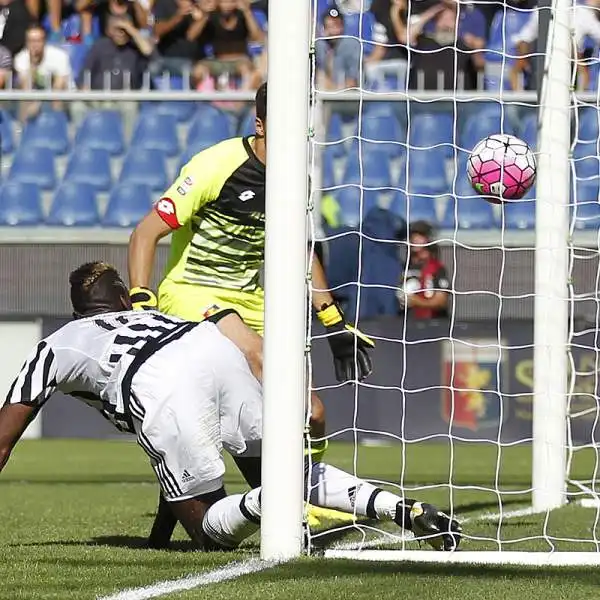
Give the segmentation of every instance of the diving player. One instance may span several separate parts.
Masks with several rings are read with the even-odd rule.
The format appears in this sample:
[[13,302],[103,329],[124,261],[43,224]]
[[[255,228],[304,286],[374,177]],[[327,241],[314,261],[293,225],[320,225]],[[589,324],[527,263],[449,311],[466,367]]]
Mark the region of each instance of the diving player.
[[[192,540],[202,549],[230,549],[256,530],[260,517],[260,487],[242,495],[226,497],[222,478],[225,470],[221,454],[224,447],[238,463],[260,461],[262,391],[241,351],[218,329],[218,322],[234,313],[229,310],[201,323],[185,321],[153,311],[131,311],[131,301],[127,288],[113,267],[97,262],[83,265],[70,275],[74,320],[35,345],[14,381],[0,413],[0,471],[4,468],[15,445],[30,422],[55,391],[61,391],[93,406],[120,430],[135,433],[139,445],[146,452],[166,500]],[[424,539],[438,550],[454,550],[460,541],[460,524],[428,504],[398,497],[322,462],[311,465],[311,502],[381,520],[393,521]]]

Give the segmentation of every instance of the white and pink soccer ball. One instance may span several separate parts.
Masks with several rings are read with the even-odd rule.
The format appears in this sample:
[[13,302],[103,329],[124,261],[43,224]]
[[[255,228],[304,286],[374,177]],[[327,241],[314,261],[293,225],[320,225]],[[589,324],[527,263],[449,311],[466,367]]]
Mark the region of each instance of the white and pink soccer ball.
[[487,200],[494,203],[518,200],[524,197],[535,181],[537,167],[534,155],[527,143],[517,137],[506,134],[496,134],[487,137],[479,142],[471,152],[467,162],[467,174],[472,187]]

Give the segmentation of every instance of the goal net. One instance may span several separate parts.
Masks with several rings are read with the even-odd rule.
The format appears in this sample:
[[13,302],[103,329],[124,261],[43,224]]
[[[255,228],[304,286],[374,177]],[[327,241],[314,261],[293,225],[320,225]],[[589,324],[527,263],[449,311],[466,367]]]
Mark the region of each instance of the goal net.
[[[311,528],[309,548],[333,557],[545,564],[600,563],[600,504],[598,500],[599,347],[598,332],[600,271],[598,261],[599,196],[598,41],[584,38],[574,25],[585,15],[594,19],[593,9],[559,0],[540,8],[528,3],[351,1],[315,2],[312,20],[313,49],[310,159],[312,249],[322,255],[331,289],[350,322],[376,341],[371,377],[345,386],[335,382],[324,329],[313,323],[309,335],[313,387],[326,403],[329,449],[326,460],[400,495],[432,503],[462,522],[464,533],[460,554],[427,553],[407,532],[356,517],[327,531]],[[494,133],[510,133],[528,142],[538,159],[537,183],[524,200],[495,206],[476,195],[467,181],[465,166],[469,151],[483,138]]]

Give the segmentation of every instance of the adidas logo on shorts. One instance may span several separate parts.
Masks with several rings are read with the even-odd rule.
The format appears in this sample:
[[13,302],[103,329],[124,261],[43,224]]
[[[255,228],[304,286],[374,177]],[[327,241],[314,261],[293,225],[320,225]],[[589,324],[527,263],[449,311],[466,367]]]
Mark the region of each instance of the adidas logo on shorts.
[[187,470],[184,470],[182,474],[182,478],[181,479],[182,483],[188,483],[194,480],[195,478],[194,476],[190,474]]

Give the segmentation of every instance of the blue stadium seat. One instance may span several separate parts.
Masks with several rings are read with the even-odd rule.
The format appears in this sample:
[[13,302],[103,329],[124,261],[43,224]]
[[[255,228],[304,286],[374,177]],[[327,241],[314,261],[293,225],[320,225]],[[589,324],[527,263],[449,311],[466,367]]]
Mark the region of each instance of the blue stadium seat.
[[446,203],[444,216],[441,223],[441,227],[445,229],[453,229],[457,227],[460,229],[488,229],[496,227],[492,206],[484,200],[479,198],[473,198],[471,199],[460,199],[456,200],[452,199]]
[[411,147],[426,148],[430,148],[434,146],[440,146],[439,151],[444,153],[445,157],[450,157],[455,143],[454,122],[454,118],[452,112],[421,112],[421,110],[416,110],[409,114],[408,128],[408,138]]
[[597,143],[577,143],[573,151],[573,155],[575,171],[578,178],[585,179],[596,178],[600,176],[600,165],[598,153],[598,144]]
[[502,208],[504,216],[504,225],[506,229],[513,230],[533,230],[535,227],[535,201],[520,200],[522,201],[509,202],[505,203]]
[[392,196],[388,208],[389,211],[397,217],[404,219],[406,219],[407,213],[407,198],[405,193],[396,189],[392,194]]
[[150,101],[142,104],[142,113],[154,112],[155,114],[166,115],[173,117],[179,122],[187,122],[192,118],[196,109],[196,103],[189,101],[174,101],[156,102]]
[[142,149],[157,150],[170,157],[178,155],[179,151],[179,143],[177,135],[177,119],[172,115],[161,114],[153,111],[151,112],[143,112],[139,117],[132,138],[132,146]]
[[498,102],[493,101],[487,103],[481,107],[476,112],[472,112],[466,119],[459,136],[459,145],[468,151],[472,150],[477,143],[487,136],[499,133],[514,134],[513,129],[503,109],[502,105]]
[[122,155],[124,148],[124,138],[121,114],[119,112],[110,110],[97,110],[88,112],[76,135],[75,142],[76,147],[85,147],[107,151],[112,156]]
[[345,145],[342,141],[344,138],[342,127],[343,123],[340,113],[333,112],[327,125],[326,137],[326,141],[330,144],[329,148],[336,158],[341,158],[345,153]]
[[110,157],[107,151],[95,148],[83,147],[75,149],[69,159],[65,175],[65,181],[72,183],[84,184],[93,186],[96,191],[101,192],[108,191],[112,183],[112,177],[110,163]]
[[361,185],[368,188],[378,188],[391,187],[392,181],[390,172],[388,155],[384,152],[374,150],[365,148],[366,143],[362,143],[363,147],[361,153],[351,151],[348,156],[344,171],[343,184],[350,184]]
[[522,120],[519,129],[518,136],[524,141],[534,150],[537,146],[538,120],[537,114],[533,111],[525,116]]
[[339,218],[340,225],[344,225],[352,227],[357,227],[361,221],[371,208],[377,205],[377,197],[374,193],[363,192],[362,197],[362,208],[361,205],[361,190],[355,186],[349,186],[336,191],[335,196],[340,209]]
[[334,163],[334,154],[331,147],[326,147],[322,149],[322,188],[329,188],[335,186],[336,182]]
[[441,147],[429,149],[411,149],[408,153],[407,157],[408,165],[408,175],[407,186],[410,193],[417,194],[440,194],[448,192],[450,188],[447,178],[444,151]]
[[406,213],[404,217],[408,223],[420,220],[424,220],[434,225],[438,225],[438,218],[436,212],[436,199],[432,197],[412,194],[408,196],[406,204]]
[[450,180],[450,191],[459,198],[467,198],[469,199],[476,196],[480,197],[471,185],[465,171],[464,167],[460,165],[457,171],[456,177],[456,181]]
[[148,213],[152,206],[151,193],[150,189],[146,185],[138,183],[126,183],[117,186],[112,190],[107,208],[102,223],[105,226],[118,227],[134,227]]
[[389,117],[373,116],[371,117],[364,117],[361,121],[361,130],[360,134],[362,139],[373,142],[372,146],[376,146],[378,150],[386,153],[391,158],[401,157],[406,152],[406,131],[401,130],[400,124],[396,118],[392,116]]
[[42,208],[41,196],[39,188],[33,183],[22,183],[14,181],[9,181],[0,188],[0,225],[16,225],[31,226],[41,224],[44,218]]
[[202,113],[196,116],[188,131],[187,140],[188,146],[193,145],[199,149],[204,149],[233,136],[233,133],[230,122],[226,115],[220,111],[216,111],[211,118],[207,118],[206,114]]
[[8,112],[4,111],[0,111],[0,151],[4,154],[9,154],[13,152],[14,148],[14,134],[12,120]]
[[577,141],[585,143],[597,143],[600,136],[599,115],[596,107],[587,106],[579,109],[578,116],[578,122]]
[[50,225],[67,226],[76,226],[81,227],[98,225],[99,220],[98,210],[95,197],[95,189],[93,185],[81,183],[65,182],[57,189],[46,223]]
[[168,184],[168,180],[164,154],[158,150],[136,148],[128,153],[124,160],[119,180],[120,183],[129,183],[137,185],[146,185],[155,191],[164,191]]
[[588,180],[578,181],[576,185],[576,189],[575,202],[579,203],[590,202],[598,202],[600,194],[600,180],[597,178]]
[[35,184],[45,190],[50,190],[54,188],[56,183],[56,176],[54,162],[54,153],[50,150],[46,148],[25,148],[21,147],[15,155],[10,172],[9,179],[22,183],[30,183]]
[[587,202],[576,204],[573,209],[575,222],[574,223],[575,229],[585,229],[596,230],[600,228],[600,204],[597,202]]
[[243,136],[247,136],[254,135],[255,131],[255,114],[253,110],[250,110],[242,120],[239,126],[238,135]]
[[46,148],[57,154],[63,154],[67,152],[69,146],[68,131],[68,123],[65,113],[61,111],[42,111],[36,118],[28,122],[24,130],[21,145],[25,148]]

